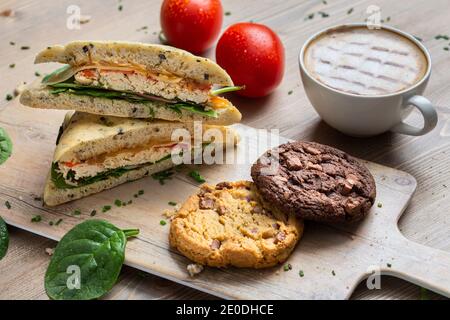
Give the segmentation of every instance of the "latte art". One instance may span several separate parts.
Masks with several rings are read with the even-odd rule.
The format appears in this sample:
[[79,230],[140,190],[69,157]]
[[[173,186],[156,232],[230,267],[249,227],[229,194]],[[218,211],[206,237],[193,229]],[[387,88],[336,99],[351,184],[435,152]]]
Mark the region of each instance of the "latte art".
[[310,75],[325,85],[338,90],[359,95],[384,95],[398,92],[413,86],[425,76],[428,66],[427,59],[423,52],[414,42],[403,36],[385,29],[371,30],[364,27],[344,27],[339,29],[333,30],[321,35],[310,43],[306,49],[304,57],[305,66]]

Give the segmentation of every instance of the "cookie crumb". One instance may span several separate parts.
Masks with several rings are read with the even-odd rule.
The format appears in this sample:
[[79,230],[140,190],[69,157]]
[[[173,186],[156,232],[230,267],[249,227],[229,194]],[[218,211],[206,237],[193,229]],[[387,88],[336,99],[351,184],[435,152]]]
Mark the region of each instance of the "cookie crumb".
[[5,10],[4,10],[0,12],[0,16],[5,17],[14,17],[16,12],[11,9],[7,9]]
[[179,209],[179,205],[178,205],[173,209],[168,209],[164,210],[162,215],[166,218],[168,219],[172,219],[177,213]]
[[80,24],[85,24],[90,22],[91,18],[90,16],[80,16],[79,21]]
[[190,264],[188,265],[187,266],[187,270],[189,274],[190,277],[193,277],[200,273],[204,270],[204,267],[202,265],[198,264]]
[[52,248],[46,248],[45,251],[49,256],[52,256],[54,254],[54,250],[56,249]]

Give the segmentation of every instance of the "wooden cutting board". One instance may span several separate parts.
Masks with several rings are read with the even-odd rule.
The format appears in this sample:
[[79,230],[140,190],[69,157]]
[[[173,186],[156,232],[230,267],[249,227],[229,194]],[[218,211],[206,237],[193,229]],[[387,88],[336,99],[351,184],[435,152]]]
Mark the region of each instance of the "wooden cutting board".
[[[105,219],[122,228],[140,228],[141,234],[127,244],[126,264],[145,271],[224,298],[249,299],[344,299],[349,297],[357,284],[370,275],[374,268],[385,274],[396,276],[407,280],[446,296],[450,296],[450,254],[414,243],[404,238],[398,229],[397,222],[416,189],[416,180],[407,173],[370,162],[366,163],[375,178],[377,186],[377,200],[368,217],[363,222],[350,226],[329,226],[307,222],[304,236],[288,261],[292,266],[292,270],[285,272],[281,266],[263,270],[237,269],[217,269],[209,268],[194,278],[188,276],[186,266],[191,262],[168,246],[169,223],[164,226],[160,224],[160,220],[168,220],[161,214],[167,209],[173,209],[167,202],[174,201],[181,204],[199,186],[185,174],[192,168],[184,168],[163,186],[150,177],[80,200],[54,208],[46,208],[35,198],[41,196],[45,180],[52,158],[58,128],[64,117],[64,112],[30,109],[20,106],[16,100],[0,112],[0,125],[8,131],[14,143],[13,156],[0,169],[0,215],[10,224],[55,240],[59,239],[76,224],[91,217],[90,212],[94,209],[98,210],[95,218]],[[249,179],[250,165],[264,149],[257,149],[256,133],[248,127],[237,125],[243,139],[237,150],[237,155],[245,155],[246,164],[201,166],[197,168],[209,183]],[[133,204],[120,208],[114,206],[114,199],[133,200]],[[280,138],[271,140],[270,145],[276,145],[287,140]],[[41,214],[42,222],[31,222],[31,217]],[[57,226],[48,225],[50,221],[56,222],[60,217],[64,220]],[[112,209],[104,214],[101,209],[105,205],[111,205]],[[136,198],[132,197],[140,190],[144,190],[144,194]],[[12,206],[9,210],[2,204],[8,200]],[[72,215],[76,209],[81,210],[81,215]],[[300,269],[305,276],[300,277]]]

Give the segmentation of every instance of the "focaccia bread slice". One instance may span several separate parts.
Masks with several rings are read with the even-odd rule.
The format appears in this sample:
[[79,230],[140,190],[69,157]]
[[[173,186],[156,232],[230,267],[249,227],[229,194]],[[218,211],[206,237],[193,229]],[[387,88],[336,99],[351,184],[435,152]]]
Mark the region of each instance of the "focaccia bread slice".
[[227,99],[220,97],[214,97],[210,99],[209,105],[210,111],[195,110],[183,108],[179,108],[175,105],[160,101],[135,102],[124,99],[116,99],[97,96],[79,95],[68,91],[56,93],[54,89],[46,86],[41,83],[42,79],[38,79],[23,91],[20,97],[20,102],[24,105],[35,108],[46,109],[51,109],[72,110],[100,115],[121,117],[157,119],[186,122],[201,121],[205,124],[218,125],[228,125],[240,122],[242,116],[238,109]]
[[[233,146],[239,141],[239,137],[233,129],[219,126],[200,126],[190,123],[170,122],[161,120],[157,121],[100,116],[77,112],[73,114],[68,114],[61,128],[54,157],[44,193],[44,201],[47,205],[52,206],[83,197],[172,167],[176,165],[173,160],[173,155],[182,155],[190,158],[198,155],[198,151],[216,152],[218,148]],[[194,152],[185,152],[194,150],[195,147],[201,148]],[[178,140],[182,135],[183,141]]]
[[218,65],[214,62],[206,58],[196,56],[186,51],[172,47],[163,45],[120,41],[76,41],[63,45],[59,45],[49,46],[38,54],[35,60],[35,63],[57,62],[74,66],[93,64],[113,64],[118,65],[131,64],[160,72],[169,72],[180,77],[192,79],[201,83],[209,83],[224,86],[232,86],[233,83],[229,75]]

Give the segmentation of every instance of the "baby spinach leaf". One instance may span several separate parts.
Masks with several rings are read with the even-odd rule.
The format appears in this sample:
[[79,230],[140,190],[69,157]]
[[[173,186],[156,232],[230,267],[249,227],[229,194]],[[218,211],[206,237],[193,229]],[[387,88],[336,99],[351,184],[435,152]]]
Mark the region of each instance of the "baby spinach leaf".
[[[51,170],[51,178],[56,188],[63,189],[71,189],[80,187],[95,183],[96,182],[105,180],[112,176],[117,178],[130,171],[139,169],[146,166],[159,163],[163,161],[171,158],[171,154],[169,154],[154,162],[149,162],[137,165],[131,166],[121,167],[101,172],[94,176],[82,178],[75,180],[74,175],[74,171],[69,171],[66,180],[62,173],[58,171],[59,168],[57,163],[52,163]],[[67,179],[74,183],[74,184],[67,183]]]
[[135,94],[131,92],[118,91],[97,87],[80,85],[72,82],[64,82],[48,85],[53,89],[49,92],[53,94],[65,93],[110,99],[120,99],[135,103],[140,103],[149,104],[147,103],[158,104],[162,107],[166,107],[180,114],[182,109],[193,113],[197,113],[209,117],[217,118],[219,114],[214,110],[205,110],[205,106],[186,102],[179,102],[175,101],[172,103],[168,103],[157,101],[149,97]]
[[0,217],[0,260],[5,256],[8,248],[9,242],[9,237],[6,224],[5,224],[4,220]]
[[2,164],[11,156],[12,152],[12,142],[6,131],[2,128],[0,126],[0,165]]
[[96,299],[106,294],[115,285],[124,261],[127,238],[135,236],[140,232],[136,229],[128,230],[122,230],[106,221],[100,220],[88,220],[79,224],[69,231],[61,240],[56,247],[45,276],[45,287],[47,295],[52,299],[59,300],[83,300]]
[[178,113],[181,113],[181,110],[186,110],[190,112],[200,114],[204,116],[215,118],[217,118],[218,114],[215,110],[211,109],[209,110],[205,110],[204,106],[180,102],[180,103],[173,104],[169,104],[166,106]]

